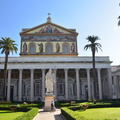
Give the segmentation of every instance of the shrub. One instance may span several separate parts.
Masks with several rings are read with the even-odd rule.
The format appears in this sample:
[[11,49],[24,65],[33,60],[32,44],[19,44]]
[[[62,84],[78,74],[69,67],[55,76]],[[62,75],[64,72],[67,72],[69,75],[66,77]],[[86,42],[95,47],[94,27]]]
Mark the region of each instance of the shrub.
[[0,101],[0,104],[10,104],[12,102],[8,101]]
[[84,111],[88,108],[88,104],[82,104],[82,106],[81,106]]
[[[112,102],[114,101],[110,102],[98,102],[95,104],[91,103],[93,102],[88,102],[80,103],[75,106],[67,107],[62,107],[61,110],[62,115],[68,120],[86,120],[86,118],[82,116],[81,117],[80,111],[83,110],[85,110],[81,108],[86,107],[90,106],[88,107],[90,108],[98,108],[113,107],[120,107],[120,101],[116,102],[118,101]],[[78,109],[79,111],[77,111]],[[106,120],[108,120],[107,118]]]
[[10,105],[8,104],[0,104],[0,110],[10,110]]
[[11,105],[10,108],[13,113],[17,108],[17,106],[15,105]]
[[55,106],[58,107],[66,107],[71,106],[75,106],[79,103],[76,103],[76,101],[71,101],[69,102],[64,102],[66,103],[62,102],[55,102]]
[[67,107],[63,107],[62,109],[61,107],[61,112],[64,117],[68,120],[84,120],[86,119],[82,116],[80,116],[79,112],[75,112],[70,109]]
[[14,119],[15,120],[32,120],[38,112],[38,108],[34,108],[32,109],[26,113]]

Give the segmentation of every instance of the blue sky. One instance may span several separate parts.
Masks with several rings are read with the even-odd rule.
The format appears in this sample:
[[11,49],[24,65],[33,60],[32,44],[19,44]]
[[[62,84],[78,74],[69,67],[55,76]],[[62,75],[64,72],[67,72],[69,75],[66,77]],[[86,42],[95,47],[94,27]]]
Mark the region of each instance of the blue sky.
[[[111,61],[113,61],[112,65],[120,65],[120,52],[119,54],[120,48],[120,27],[117,26],[118,19],[117,18],[120,14],[120,5],[119,7],[120,0],[1,0],[0,9],[0,29],[1,27],[0,33],[0,37],[9,37],[14,40],[15,40],[18,45],[19,50],[18,54],[10,55],[11,56],[19,56],[20,48],[20,38],[19,33],[21,32],[22,28],[31,28],[38,25],[45,23],[48,16],[49,15],[46,14],[51,13],[52,22],[66,28],[71,28],[75,29],[79,33],[78,38],[78,48],[79,56],[91,56],[91,51],[89,50],[85,51],[84,48],[85,45],[88,44],[86,38],[88,35],[92,35],[99,36],[100,40],[97,42],[101,43],[102,47],[102,51],[98,50],[100,51],[95,55],[98,56],[109,56]],[[4,56],[1,53],[0,56]]]

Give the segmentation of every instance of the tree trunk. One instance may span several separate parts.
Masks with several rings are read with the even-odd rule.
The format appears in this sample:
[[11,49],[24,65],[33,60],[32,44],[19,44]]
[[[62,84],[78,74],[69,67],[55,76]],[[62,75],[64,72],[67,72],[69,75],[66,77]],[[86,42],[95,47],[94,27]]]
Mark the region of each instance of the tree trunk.
[[94,99],[96,99],[96,86],[95,73],[95,52],[93,49],[92,56],[93,61],[92,59],[93,65],[93,80],[94,92]]
[[8,54],[6,52],[5,57],[4,69],[4,73],[3,86],[3,99],[5,102],[6,98],[5,91],[5,87],[7,76],[7,68],[8,58]]

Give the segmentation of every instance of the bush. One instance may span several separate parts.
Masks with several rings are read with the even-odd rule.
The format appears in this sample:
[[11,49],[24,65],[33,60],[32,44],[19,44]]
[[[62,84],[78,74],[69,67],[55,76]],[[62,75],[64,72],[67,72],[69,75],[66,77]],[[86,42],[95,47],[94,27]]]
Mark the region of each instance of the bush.
[[[78,112],[82,110],[83,110],[83,106],[86,105],[88,105],[84,107],[88,107],[89,106],[88,110],[90,108],[98,108],[113,107],[120,107],[120,102],[118,101],[119,102],[116,101],[112,102],[114,101],[111,102],[98,102],[95,104],[91,103],[93,102],[89,102],[79,103],[75,105],[77,106],[63,107],[61,108],[61,112],[64,117],[68,120],[86,120],[86,118],[82,116],[81,116],[80,112]],[[77,111],[78,109],[79,111]]]
[[8,104],[0,104],[0,110],[10,110],[10,105]]
[[38,108],[34,108],[32,109],[26,113],[14,119],[15,120],[31,120],[35,117],[38,112]]
[[11,110],[11,106],[16,106],[16,111],[20,111],[27,112],[29,110],[34,107],[39,108],[44,106],[44,102],[39,102],[41,103],[38,103],[34,104],[36,103],[24,104],[26,105],[22,104],[18,104],[14,103],[10,104],[6,103],[8,104],[3,103],[3,105],[1,102],[0,106],[0,110]]
[[80,116],[79,112],[75,112],[66,107],[62,107],[64,108],[61,108],[61,112],[64,117],[68,120],[84,120],[86,119],[82,116]]
[[75,105],[79,104],[74,101],[69,101],[71,102],[55,102],[55,106],[58,107],[64,107],[73,106],[77,106]]

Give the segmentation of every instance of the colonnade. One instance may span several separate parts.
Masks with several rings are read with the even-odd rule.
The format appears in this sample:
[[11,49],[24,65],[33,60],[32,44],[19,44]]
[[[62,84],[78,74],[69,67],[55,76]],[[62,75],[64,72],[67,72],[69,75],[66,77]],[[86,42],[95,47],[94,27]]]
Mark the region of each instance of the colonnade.
[[[34,69],[30,69],[31,73],[30,71],[30,101],[34,101]],[[22,99],[22,77],[23,69],[19,69],[19,78],[18,93],[18,101],[21,101]],[[99,99],[102,99],[103,98],[102,91],[101,75],[101,69],[99,68],[97,69],[98,79],[97,77],[98,81],[98,85],[99,95]],[[81,69],[75,69],[76,73],[76,80],[77,92],[76,99],[79,100],[80,100],[80,83],[79,70]],[[90,73],[90,69],[86,69],[87,75],[88,92],[88,98],[89,100],[93,99],[90,97],[92,96],[91,89],[91,82]],[[69,100],[68,99],[68,69],[64,69],[65,75],[65,99]],[[11,71],[9,68],[8,73],[8,78],[7,87],[8,85],[7,90],[7,101],[10,101],[10,91],[11,75]],[[45,91],[45,69],[42,69],[42,101],[44,101]],[[55,82],[54,90],[55,100],[57,100],[57,82]],[[109,89],[112,83],[111,82],[111,73],[109,69],[108,70],[109,85]],[[57,69],[53,69],[54,71],[55,79],[56,77],[56,75]],[[110,94],[111,96],[111,92],[110,90]]]

